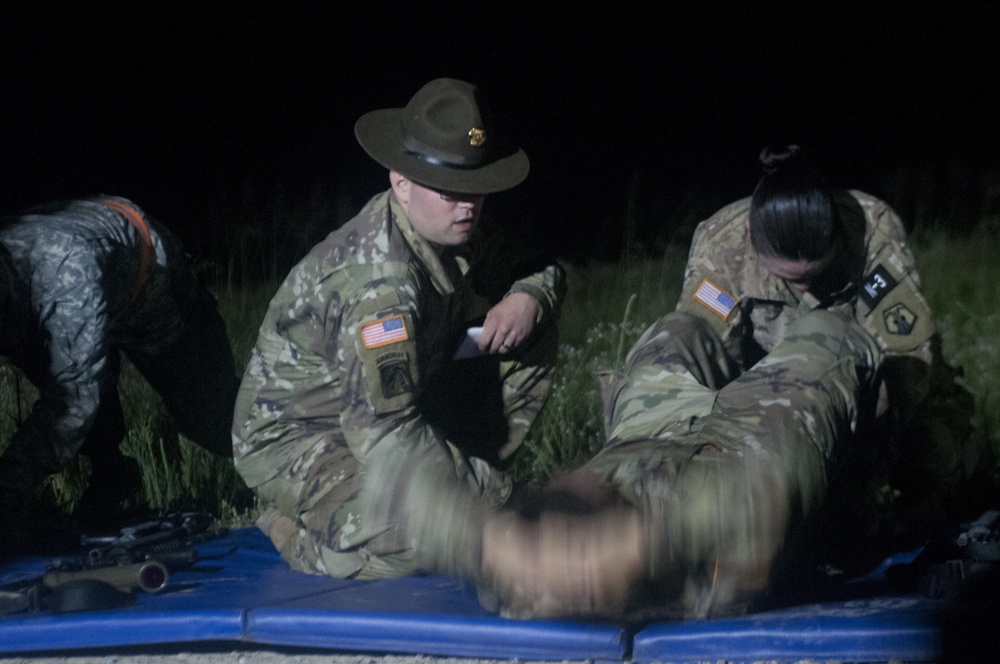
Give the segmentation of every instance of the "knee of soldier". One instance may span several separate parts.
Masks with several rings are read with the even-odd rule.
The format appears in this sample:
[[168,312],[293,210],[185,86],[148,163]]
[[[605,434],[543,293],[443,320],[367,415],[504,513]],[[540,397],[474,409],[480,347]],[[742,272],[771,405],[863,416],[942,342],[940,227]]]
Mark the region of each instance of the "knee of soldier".
[[718,562],[750,569],[768,566],[783,545],[789,520],[789,508],[785,483],[774,468],[775,464],[755,457],[752,453],[739,455],[710,449],[679,469],[673,487],[660,496],[662,504],[657,507],[665,537],[661,541],[667,548],[657,556],[663,563],[682,561],[687,567]]
[[660,318],[649,327],[633,347],[630,354],[633,358],[642,354],[644,350],[655,348],[657,352],[672,352],[678,350],[695,348],[710,345],[721,344],[721,339],[718,334],[706,320],[696,315],[682,311],[674,311]]
[[694,314],[683,311],[675,311],[660,318],[654,325],[667,332],[679,343],[690,343],[706,338],[717,338],[717,334],[707,320]]
[[846,353],[855,355],[857,364],[874,366],[880,361],[881,352],[874,337],[864,329],[858,321],[850,314],[825,310],[814,310],[799,317],[790,323],[786,331],[785,339],[791,341],[802,339],[818,340],[823,339],[830,341],[820,343],[842,356]]
[[857,324],[853,316],[840,312],[818,309],[799,316],[789,324],[786,333],[786,338],[793,336],[806,336],[819,333],[831,335],[842,336],[847,333],[850,327]]

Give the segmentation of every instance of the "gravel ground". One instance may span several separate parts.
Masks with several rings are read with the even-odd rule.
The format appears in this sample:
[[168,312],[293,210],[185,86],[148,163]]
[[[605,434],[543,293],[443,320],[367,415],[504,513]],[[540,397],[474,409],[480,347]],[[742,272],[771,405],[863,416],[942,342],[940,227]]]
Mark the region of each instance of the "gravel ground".
[[[551,661],[543,662],[513,659],[503,660],[452,658],[439,658],[423,656],[406,656],[342,655],[325,653],[294,653],[283,651],[256,650],[252,651],[227,651],[194,653],[188,652],[179,652],[171,654],[128,654],[102,655],[94,654],[83,656],[61,657],[47,656],[0,659],[3,663],[20,664],[195,664],[541,664],[557,664]],[[843,664],[834,660],[819,661],[808,659],[798,661],[793,664]],[[592,660],[564,660],[560,664],[594,664]],[[895,659],[883,664],[904,664]],[[729,664],[722,660],[704,664]],[[765,660],[753,664],[774,664]]]
[[[0,658],[6,664],[322,664],[544,664],[515,659],[502,660],[484,659],[442,658],[423,656],[378,655],[358,654],[335,654],[312,651],[261,649],[236,650],[220,647],[216,650],[178,651],[156,653],[147,651],[125,652],[119,651],[113,654],[102,654],[98,652],[60,656],[54,654]],[[582,660],[574,660],[583,664]]]

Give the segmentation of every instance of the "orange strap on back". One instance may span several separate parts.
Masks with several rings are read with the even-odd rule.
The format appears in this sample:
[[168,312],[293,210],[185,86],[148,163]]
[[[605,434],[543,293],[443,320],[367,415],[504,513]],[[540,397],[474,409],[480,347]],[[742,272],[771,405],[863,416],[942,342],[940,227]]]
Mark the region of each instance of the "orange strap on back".
[[148,277],[152,256],[152,244],[149,229],[143,218],[135,208],[120,201],[111,199],[100,199],[100,202],[121,214],[126,218],[139,234],[141,242],[140,251],[140,262],[138,279],[130,299],[130,304],[134,304],[142,290]]

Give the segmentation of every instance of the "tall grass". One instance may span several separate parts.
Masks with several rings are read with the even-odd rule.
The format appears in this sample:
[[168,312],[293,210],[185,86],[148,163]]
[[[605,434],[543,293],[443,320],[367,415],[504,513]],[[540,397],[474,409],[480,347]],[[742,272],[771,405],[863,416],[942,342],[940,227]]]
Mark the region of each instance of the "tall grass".
[[568,290],[560,315],[560,347],[552,392],[546,405],[525,442],[526,449],[511,469],[516,479],[524,481],[544,481],[560,471],[577,465],[594,454],[603,442],[602,408],[597,374],[620,367],[625,354],[646,327],[664,313],[673,309],[679,295],[687,253],[686,248],[670,247],[660,259],[653,259],[628,256],[617,262],[567,265]]
[[[602,444],[601,405],[596,373],[617,368],[621,360],[621,340],[627,349],[647,326],[663,314],[673,310],[679,296],[687,248],[671,246],[660,259],[633,257],[619,262],[569,267],[569,289],[561,321],[562,343],[553,394],[526,442],[529,452],[527,460],[514,467],[519,474],[542,479],[584,460]],[[924,292],[932,308],[941,337],[944,359],[964,372],[960,381],[975,396],[974,437],[1000,459],[1000,288],[993,252],[1000,241],[999,220],[984,220],[973,234],[953,234],[940,227],[925,228],[911,238]]]
[[[644,328],[676,305],[688,247],[670,246],[657,258],[630,255],[618,261],[568,265],[569,290],[563,306],[560,327],[561,346],[553,391],[512,470],[519,479],[541,481],[592,456],[604,440],[597,372],[616,368]],[[976,398],[975,434],[1000,454],[1000,292],[992,252],[1000,240],[1000,223],[985,221],[973,235],[953,235],[939,228],[924,228],[912,238],[925,293],[935,313],[946,359],[964,368],[963,382]],[[245,490],[230,461],[215,459],[179,435],[159,399],[138,373],[126,362],[119,387],[129,432],[121,450],[139,460],[144,474],[144,502],[157,510],[189,505],[212,511],[230,521],[245,522],[252,514],[247,513]],[[238,365],[245,364],[262,318],[282,274],[263,280],[245,281],[229,276],[217,281],[220,310],[228,326]],[[0,362],[0,448],[4,447],[36,397],[35,389],[12,367]],[[69,512],[86,484],[87,461],[81,459],[49,482],[50,497]]]
[[974,433],[996,457],[1000,459],[1000,284],[995,255],[996,248],[1000,242],[1000,218],[984,219],[973,234],[956,235],[939,228],[917,233],[914,238],[914,249],[922,281],[922,288],[934,312],[946,360],[962,369],[963,375],[960,380],[975,397]]

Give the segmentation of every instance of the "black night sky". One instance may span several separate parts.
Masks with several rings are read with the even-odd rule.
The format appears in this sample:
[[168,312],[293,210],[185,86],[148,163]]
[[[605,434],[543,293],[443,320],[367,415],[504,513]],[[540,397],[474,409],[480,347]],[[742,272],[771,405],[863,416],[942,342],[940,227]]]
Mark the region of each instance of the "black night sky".
[[249,200],[306,199],[319,191],[343,201],[351,212],[387,181],[353,141],[353,120],[369,109],[403,105],[422,83],[439,75],[468,79],[484,89],[502,126],[524,146],[533,163],[527,183],[490,201],[497,212],[540,230],[558,252],[572,257],[619,245],[627,202],[638,202],[644,238],[681,236],[691,220],[749,192],[758,176],[756,154],[766,142],[799,142],[835,184],[865,188],[910,214],[919,208],[916,198],[931,199],[933,213],[953,217],[957,198],[972,209],[1000,190],[1000,117],[992,96],[1000,53],[1000,11],[993,2],[946,0],[803,2],[680,0],[653,2],[374,2],[293,1],[260,3],[199,1],[63,2],[8,0],[0,6],[0,215],[46,200],[101,193],[125,194],[180,232],[189,246],[197,246],[208,219],[226,219]]

